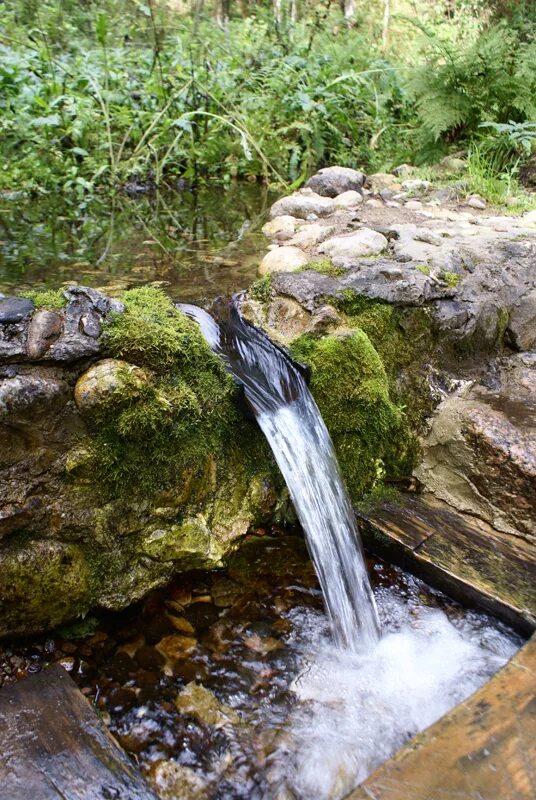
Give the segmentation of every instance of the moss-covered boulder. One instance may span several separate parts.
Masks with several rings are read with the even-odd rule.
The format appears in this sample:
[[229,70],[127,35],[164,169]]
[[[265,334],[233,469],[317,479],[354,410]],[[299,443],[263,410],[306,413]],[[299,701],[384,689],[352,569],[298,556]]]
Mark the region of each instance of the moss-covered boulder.
[[220,566],[250,528],[272,518],[283,485],[267,444],[254,424],[244,419],[237,403],[236,387],[191,320],[187,319],[158,288],[142,288],[126,292],[118,303],[93,290],[76,287],[66,290],[63,304],[55,303],[55,337],[47,337],[47,346],[36,347],[34,317],[44,314],[51,300],[35,298],[25,317],[0,324],[0,339],[12,343],[0,372],[0,635],[20,634],[46,629],[86,613],[95,604],[113,609],[128,605],[182,569]]

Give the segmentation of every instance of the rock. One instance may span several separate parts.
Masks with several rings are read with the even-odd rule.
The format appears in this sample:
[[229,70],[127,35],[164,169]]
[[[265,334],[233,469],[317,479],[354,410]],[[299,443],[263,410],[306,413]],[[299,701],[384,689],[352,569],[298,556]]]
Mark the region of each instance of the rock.
[[54,312],[46,310],[41,310],[33,315],[28,329],[27,352],[29,359],[34,360],[38,360],[42,357],[61,334],[63,330],[63,320],[62,316]]
[[[24,420],[30,417],[36,424],[41,416],[51,415],[63,406],[68,396],[68,388],[65,382],[47,374],[43,375],[29,373],[0,380],[0,422],[5,421],[14,425],[24,424]],[[0,464],[2,460],[0,455]]]
[[367,256],[377,255],[388,247],[388,240],[381,234],[368,228],[364,228],[352,233],[331,238],[321,244],[318,249],[320,253],[326,254],[332,258],[341,258],[354,259]]
[[335,204],[337,208],[350,208],[358,205],[363,202],[363,195],[357,191],[349,190],[338,195],[334,200]]
[[520,167],[519,172],[519,177],[520,181],[523,185],[532,189],[536,188],[536,158],[534,152],[527,162]]
[[375,173],[367,177],[367,184],[373,193],[378,193],[384,189],[389,189],[393,191],[398,191],[401,189],[401,185],[398,179],[394,174],[388,173]]
[[158,761],[152,765],[148,778],[161,800],[208,800],[212,795],[212,790],[210,782],[199,775],[189,767],[179,764],[175,761]]
[[442,171],[451,174],[463,173],[467,168],[467,163],[465,159],[459,157],[453,156],[446,156],[440,161],[439,166]]
[[51,538],[18,544],[14,541],[0,547],[0,636],[28,633],[54,627],[84,611],[87,607],[91,591],[89,566],[78,544],[57,541]]
[[522,220],[525,225],[532,226],[536,227],[536,209],[523,214]]
[[[426,489],[455,508],[483,519],[498,530],[518,536],[536,545],[536,521],[533,514],[536,503],[536,414],[533,406],[520,404],[516,384],[516,372],[510,370],[508,378],[496,391],[470,385],[459,394],[445,399],[436,412],[430,432],[423,446],[423,459],[415,474]],[[532,371],[532,382],[527,384],[527,374],[522,379],[525,386],[536,385],[536,364],[529,364],[521,370],[517,367],[517,375]],[[503,366],[502,372],[508,372],[507,366]]]
[[306,220],[308,219],[310,214],[314,214],[318,217],[324,217],[329,215],[335,211],[336,207],[334,201],[330,198],[317,194],[310,189],[303,189],[279,200],[271,207],[270,214],[272,219],[282,215],[295,217]]
[[385,203],[381,200],[376,198],[372,198],[367,200],[366,201],[366,205],[372,208],[383,208]]
[[404,163],[393,169],[393,174],[398,177],[407,177],[415,172],[415,167],[410,165],[406,163]]
[[82,374],[76,383],[74,391],[74,398],[78,409],[82,412],[89,412],[116,392],[124,388],[127,382],[131,383],[133,381],[140,387],[147,382],[147,375],[143,370],[124,361],[116,359],[104,359],[91,366],[87,371]]
[[276,334],[281,336],[285,339],[291,339],[304,333],[309,329],[311,319],[310,314],[305,311],[301,304],[287,297],[276,297],[268,306],[266,314],[266,321],[268,325]]
[[304,252],[297,247],[291,246],[282,246],[272,250],[265,256],[260,265],[258,271],[260,276],[271,274],[277,272],[290,272],[300,268],[307,263],[308,259]]
[[336,166],[320,169],[318,172],[307,181],[306,186],[318,194],[324,196],[333,198],[349,191],[358,191],[364,185],[365,177],[363,173],[353,169]]
[[297,221],[294,217],[287,215],[282,215],[274,218],[268,222],[263,226],[262,231],[268,238],[274,238],[280,240],[285,240],[291,238],[295,231],[297,223]]
[[466,203],[469,207],[480,210],[485,210],[487,206],[486,202],[481,196],[477,195],[472,195],[467,198]]
[[332,226],[327,226],[314,222],[307,225],[302,226],[289,242],[288,244],[294,247],[305,249],[312,247],[330,236],[334,230]]
[[25,298],[13,297],[2,297],[0,300],[0,325],[19,323],[32,314],[34,307],[33,301]]
[[409,210],[419,210],[423,208],[423,203],[417,200],[409,200],[405,202],[404,207],[408,209]]
[[[261,448],[253,475],[241,436],[257,445],[258,430],[243,418],[238,424],[234,394],[223,391],[215,404],[200,393],[199,385],[184,366],[192,358],[198,374],[206,370],[210,386],[222,385],[223,376],[207,347],[206,354],[194,328],[185,327],[175,376],[177,395],[160,373],[138,365],[168,357],[176,332],[166,321],[177,313],[156,290],[146,287],[133,300],[148,303],[147,327],[140,312],[124,325],[120,345],[103,342],[99,326],[111,323],[124,306],[92,289],[73,287],[67,291],[68,306],[57,315],[65,323],[56,339],[57,319],[50,311],[0,326],[0,411],[0,562],[7,580],[14,582],[16,564],[21,577],[16,593],[0,579],[1,635],[38,632],[88,612],[93,606],[119,610],[167,582],[178,569],[221,567],[223,559],[252,526],[267,522],[277,501],[275,464]],[[158,465],[152,474],[153,453],[151,426],[173,426],[174,403],[184,403],[187,410],[182,417],[181,444],[166,436],[158,448]],[[205,436],[198,426],[211,425],[214,451],[186,463],[180,452],[187,445],[190,413],[193,417],[191,436]],[[113,407],[107,401],[117,388],[122,400]],[[112,347],[129,355],[111,360]],[[32,362],[25,346],[28,337],[31,343]],[[24,582],[31,589],[25,597],[21,589]],[[203,405],[203,418],[193,407]],[[154,316],[154,306],[165,311]],[[78,585],[72,573],[79,571]]]
[[507,329],[511,336],[512,341],[515,347],[519,350],[528,350],[536,348],[536,289],[533,290],[520,299],[518,303],[511,309]]
[[417,179],[408,179],[403,181],[401,186],[403,191],[415,194],[419,193],[419,194],[427,192],[432,186],[431,182],[427,180]]
[[186,658],[197,647],[197,641],[194,637],[184,636],[176,634],[172,634],[164,637],[156,646],[156,650],[163,656],[171,662],[174,662]]
[[234,725],[238,724],[240,720],[238,713],[232,708],[221,703],[211,691],[201,685],[191,682],[179,693],[175,701],[175,705],[181,713],[193,716],[199,721],[212,727],[219,728],[229,724]]

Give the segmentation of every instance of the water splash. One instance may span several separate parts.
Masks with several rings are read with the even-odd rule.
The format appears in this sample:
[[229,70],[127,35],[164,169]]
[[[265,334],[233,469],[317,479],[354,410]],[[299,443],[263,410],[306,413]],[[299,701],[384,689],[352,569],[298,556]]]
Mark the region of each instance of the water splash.
[[361,542],[353,510],[339,470],[332,442],[324,422],[302,374],[285,353],[257,329],[247,324],[240,314],[235,303],[228,308],[228,318],[218,322],[197,306],[179,305],[180,309],[198,323],[210,347],[223,358],[230,372],[243,387],[245,395],[270,446],[286,482],[306,537],[310,553],[318,576],[337,645],[357,653],[369,651],[379,639],[380,626],[375,602],[366,569]]

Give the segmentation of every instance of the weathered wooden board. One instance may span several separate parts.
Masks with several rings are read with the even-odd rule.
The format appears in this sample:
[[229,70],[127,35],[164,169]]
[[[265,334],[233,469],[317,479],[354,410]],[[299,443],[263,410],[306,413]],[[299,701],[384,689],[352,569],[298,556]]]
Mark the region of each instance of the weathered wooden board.
[[462,602],[472,604],[494,614],[528,636],[536,627],[536,551],[519,537],[499,533],[483,522],[467,515],[457,513],[444,503],[428,495],[405,494],[397,503],[382,502],[367,514],[358,514],[366,548],[372,552],[410,570]]
[[53,666],[0,691],[0,800],[112,800],[157,800],[155,796],[124,752],[120,749],[88,702],[65,671],[60,666]]
[[536,636],[500,671],[466,702],[459,705],[434,725],[413,739],[392,758],[386,762],[357,789],[348,796],[347,800],[534,800],[536,796]]

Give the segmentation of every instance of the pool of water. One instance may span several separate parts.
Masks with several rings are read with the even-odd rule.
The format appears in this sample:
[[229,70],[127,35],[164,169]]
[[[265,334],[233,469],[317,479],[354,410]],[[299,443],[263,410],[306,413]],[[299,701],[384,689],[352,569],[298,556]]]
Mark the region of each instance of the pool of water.
[[255,278],[257,266],[266,248],[266,240],[260,229],[276,196],[262,185],[245,183],[190,191],[155,193],[133,198],[119,193],[107,201],[97,200],[77,206],[69,205],[60,197],[33,199],[0,197],[0,292],[12,293],[31,288],[53,288],[73,282],[104,289],[113,295],[139,284],[158,282],[175,298],[190,301],[231,293],[248,287]]
[[163,799],[247,800],[338,800],[410,738],[478,688],[513,655],[522,642],[514,633],[485,615],[465,609],[411,576],[380,561],[368,561],[383,628],[383,638],[373,651],[359,655],[339,650],[333,645],[316,576],[300,534],[270,530],[262,536],[252,536],[230,560],[227,570],[181,574],[167,588],[153,592],[142,602],[118,614],[99,612],[81,623],[43,637],[0,644],[0,684],[7,684],[56,661],[64,666]]

